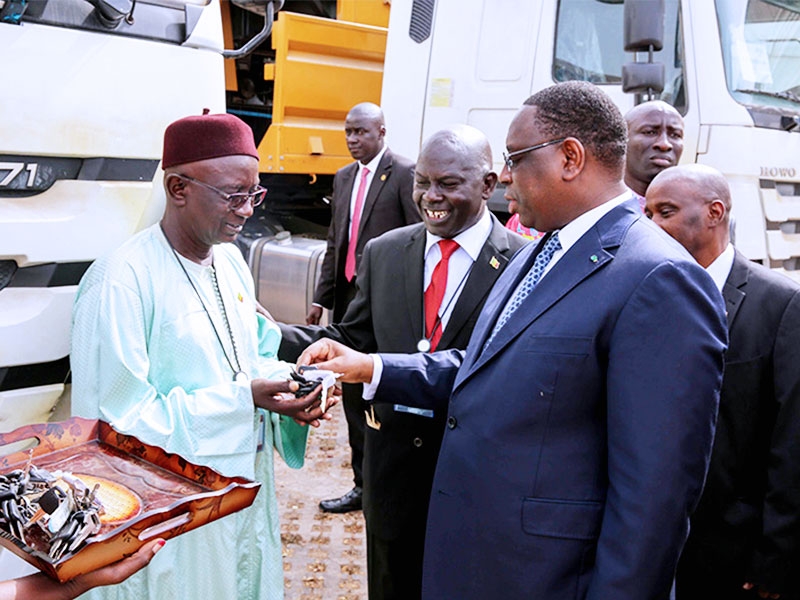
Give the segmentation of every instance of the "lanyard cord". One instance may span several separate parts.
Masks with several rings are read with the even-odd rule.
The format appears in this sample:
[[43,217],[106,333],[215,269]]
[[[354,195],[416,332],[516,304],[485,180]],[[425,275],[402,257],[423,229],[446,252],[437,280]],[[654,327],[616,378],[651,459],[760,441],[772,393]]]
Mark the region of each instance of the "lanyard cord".
[[477,261],[472,261],[472,262],[456,288],[441,312],[440,316],[438,312],[432,328],[430,337],[425,335],[425,326],[424,301],[423,304],[423,339],[430,341],[432,340],[438,327],[442,324],[442,319],[452,303],[459,295],[461,290],[469,276],[476,262]]
[[216,271],[212,261],[211,267],[212,281],[217,299],[220,306],[224,322],[230,337],[235,365],[228,354],[210,313],[198,290],[188,272],[179,257],[177,252],[165,234],[163,234],[178,263],[186,277],[206,314],[216,337],[219,343],[227,362],[234,374],[234,380],[237,380],[240,376],[244,376],[239,359],[235,341],[218,283]]

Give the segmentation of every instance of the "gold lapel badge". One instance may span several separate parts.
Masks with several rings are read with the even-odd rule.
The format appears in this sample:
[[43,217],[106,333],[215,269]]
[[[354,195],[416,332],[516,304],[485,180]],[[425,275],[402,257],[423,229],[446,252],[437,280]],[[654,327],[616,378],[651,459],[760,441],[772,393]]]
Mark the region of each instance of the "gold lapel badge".
[[496,257],[497,256],[492,256],[492,257],[489,262],[490,266],[494,269],[496,270],[500,267],[500,263]]

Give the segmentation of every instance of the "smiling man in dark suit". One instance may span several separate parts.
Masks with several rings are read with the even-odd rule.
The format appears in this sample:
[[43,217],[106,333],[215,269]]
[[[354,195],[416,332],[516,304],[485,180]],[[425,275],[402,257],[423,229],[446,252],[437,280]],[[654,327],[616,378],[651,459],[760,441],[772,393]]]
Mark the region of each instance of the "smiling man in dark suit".
[[677,573],[677,600],[768,598],[798,598],[800,578],[796,573],[800,556],[800,286],[788,278],[747,259],[730,244],[729,221],[731,202],[729,187],[721,173],[708,166],[692,165],[670,168],[655,178],[647,192],[646,214],[683,245],[710,274],[725,298],[730,342],[726,357],[717,428],[708,477],[698,509],[691,518],[691,530]]
[[[423,146],[415,171],[414,199],[423,216],[423,223],[394,230],[368,242],[358,274],[358,292],[342,321],[325,329],[284,327],[280,356],[293,360],[312,340],[328,336],[361,351],[412,352],[422,349],[465,348],[488,292],[515,251],[527,241],[505,229],[485,206],[496,185],[490,145],[484,134],[472,127],[460,126],[435,133]],[[367,529],[369,600],[413,600],[420,597],[423,546],[430,489],[445,422],[446,410],[421,410],[400,399],[392,404],[374,404],[369,413],[365,442],[364,473],[364,507]]]
[[708,274],[676,243],[646,218],[622,180],[626,142],[626,125],[617,107],[599,87],[583,82],[566,82],[542,90],[528,99],[513,119],[506,138],[508,152],[500,178],[524,225],[550,234],[517,252],[488,295],[466,351],[448,350],[426,354],[361,354],[331,340],[317,340],[298,360],[343,373],[343,380],[369,382],[364,396],[382,404],[404,403],[431,410],[447,407],[448,415],[431,493],[423,566],[423,599],[503,600],[667,600],[680,552],[688,533],[689,515],[699,498],[713,438],[726,337],[722,298]]
[[[332,310],[333,322],[340,322],[356,292],[356,280],[358,268],[366,243],[371,239],[387,231],[420,221],[421,217],[412,200],[413,162],[394,153],[383,143],[386,131],[382,109],[373,103],[360,103],[350,110],[345,121],[345,133],[349,152],[356,161],[339,170],[334,177],[331,222],[329,227],[326,250],[313,302],[306,319],[307,324],[318,324],[324,308]],[[319,507],[326,512],[340,513],[362,509],[363,456],[364,434],[364,407],[361,396],[362,385],[344,384],[342,398],[347,421],[354,476],[354,488],[341,497],[322,501]]]

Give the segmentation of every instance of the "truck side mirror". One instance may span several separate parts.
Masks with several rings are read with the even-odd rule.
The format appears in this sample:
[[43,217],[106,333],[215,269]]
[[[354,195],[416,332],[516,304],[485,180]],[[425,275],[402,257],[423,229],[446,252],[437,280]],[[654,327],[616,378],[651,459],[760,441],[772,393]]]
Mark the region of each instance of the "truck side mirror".
[[624,9],[624,51],[633,52],[635,62],[637,52],[648,52],[648,62],[636,62],[625,64],[622,69],[622,92],[654,94],[663,91],[665,82],[665,65],[653,61],[653,52],[663,49],[665,10],[665,0],[625,0]]
[[284,0],[231,0],[233,4],[238,7],[264,16],[264,25],[263,30],[249,40],[245,45],[238,49],[234,50],[225,50],[221,53],[225,59],[238,58],[245,56],[251,52],[259,45],[268,38],[271,33],[274,20],[274,14],[283,7]]
[[110,29],[114,29],[120,24],[123,19],[130,19],[133,8],[133,4],[131,0],[88,0],[95,8],[94,14],[99,22],[104,26]]
[[659,93],[663,91],[665,82],[665,67],[663,63],[626,63],[622,68],[622,90],[626,93],[643,93],[649,91]]
[[283,6],[285,0],[232,0],[232,3],[238,7],[266,17],[267,7],[268,4],[273,4],[273,11],[278,12]]
[[637,52],[660,51],[663,46],[664,32],[665,0],[625,0],[624,7],[624,50],[628,52]]

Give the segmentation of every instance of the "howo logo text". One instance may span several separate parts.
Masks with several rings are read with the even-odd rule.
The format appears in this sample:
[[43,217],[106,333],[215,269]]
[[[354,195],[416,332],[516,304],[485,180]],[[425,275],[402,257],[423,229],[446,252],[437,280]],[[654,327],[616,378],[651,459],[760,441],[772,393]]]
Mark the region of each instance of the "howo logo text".
[[785,178],[795,178],[797,172],[795,168],[791,167],[768,167],[762,166],[760,169],[760,177],[770,177],[774,178],[778,177]]

